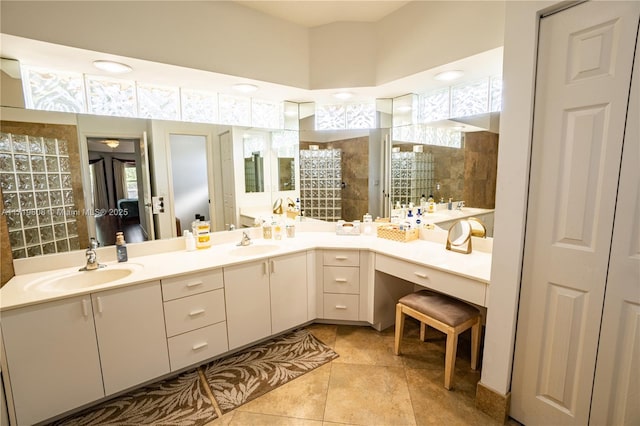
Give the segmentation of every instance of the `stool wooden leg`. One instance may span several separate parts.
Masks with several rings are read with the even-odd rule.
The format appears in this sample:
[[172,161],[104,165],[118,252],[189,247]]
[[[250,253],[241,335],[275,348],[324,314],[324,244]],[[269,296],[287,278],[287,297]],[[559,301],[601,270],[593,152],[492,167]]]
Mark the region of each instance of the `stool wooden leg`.
[[398,303],[396,307],[396,311],[395,334],[395,340],[394,351],[395,355],[400,355],[400,344],[402,339],[403,333],[405,316],[402,310],[402,305]]
[[471,369],[476,370],[478,366],[478,362],[480,347],[480,342],[481,324],[479,317],[476,322],[472,327],[471,354]]
[[426,340],[426,333],[427,327],[426,323],[422,322],[420,324],[420,341],[423,342]]
[[445,382],[444,387],[450,391],[452,384],[455,365],[458,338],[458,334],[454,330],[447,332],[446,348],[445,361]]

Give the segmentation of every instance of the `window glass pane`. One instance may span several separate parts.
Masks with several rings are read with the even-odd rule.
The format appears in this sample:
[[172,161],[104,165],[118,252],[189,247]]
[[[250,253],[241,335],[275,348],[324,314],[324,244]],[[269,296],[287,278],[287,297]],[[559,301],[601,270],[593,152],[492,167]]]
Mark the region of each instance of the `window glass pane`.
[[178,89],[171,87],[163,87],[138,83],[137,87],[138,103],[138,116],[141,118],[149,118],[171,120],[178,120],[178,104]]
[[181,89],[181,94],[182,120],[191,122],[214,123],[218,121],[218,97],[217,93],[186,89]]
[[29,67],[25,66],[23,69],[23,89],[25,93],[25,103],[27,108],[42,110],[81,113],[86,112],[83,79],[82,74],[60,72]]
[[219,96],[219,120],[220,124],[237,125],[250,125],[250,115],[251,105],[250,98],[245,98],[221,94]]
[[475,115],[488,112],[489,104],[489,78],[452,87],[451,99],[452,105],[451,118]]
[[346,125],[346,111],[344,105],[320,105],[316,104],[315,119],[315,130],[321,130],[344,129]]
[[135,82],[133,81],[110,79],[94,76],[87,76],[86,81],[89,109],[89,113],[101,115],[128,117],[135,117],[137,112],[137,108],[135,92]]
[[376,110],[375,103],[363,103],[361,104],[350,104],[346,106],[346,129],[367,129],[376,127]]

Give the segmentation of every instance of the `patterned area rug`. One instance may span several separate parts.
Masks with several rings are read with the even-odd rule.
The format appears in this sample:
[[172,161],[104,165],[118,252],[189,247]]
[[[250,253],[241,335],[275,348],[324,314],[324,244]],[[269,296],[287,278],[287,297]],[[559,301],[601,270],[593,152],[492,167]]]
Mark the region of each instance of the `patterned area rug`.
[[[217,418],[216,405],[225,413],[282,385],[338,357],[336,353],[306,330],[300,329],[257,345],[175,377],[161,381],[108,401],[56,422],[52,425],[63,426],[116,425],[120,426],[155,425],[201,426]],[[212,393],[216,401],[209,398]]]
[[320,366],[338,357],[337,353],[322,343],[306,330],[301,329],[253,347],[226,358],[218,360],[204,367],[204,375],[222,412],[225,413],[268,392],[273,389]]
[[217,418],[216,412],[197,370],[192,370],[179,376],[161,381],[90,408],[78,414],[55,423],[55,425],[75,426],[104,425],[132,426],[137,425],[170,425],[199,426]]

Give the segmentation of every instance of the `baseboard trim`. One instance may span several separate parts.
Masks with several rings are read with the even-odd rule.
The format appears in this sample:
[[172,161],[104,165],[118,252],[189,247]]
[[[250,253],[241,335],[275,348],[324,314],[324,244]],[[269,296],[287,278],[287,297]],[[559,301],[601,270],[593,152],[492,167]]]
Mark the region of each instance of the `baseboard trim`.
[[476,408],[499,422],[506,423],[509,416],[510,400],[511,396],[510,392],[505,395],[498,392],[478,382],[476,392],[476,397],[475,402]]

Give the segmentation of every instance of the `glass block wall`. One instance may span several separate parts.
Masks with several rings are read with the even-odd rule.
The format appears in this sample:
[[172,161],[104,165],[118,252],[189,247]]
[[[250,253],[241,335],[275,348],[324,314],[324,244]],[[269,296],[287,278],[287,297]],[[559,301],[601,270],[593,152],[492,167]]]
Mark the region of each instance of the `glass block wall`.
[[301,208],[306,216],[321,220],[334,221],[341,219],[342,203],[342,175],[341,162],[342,152],[338,149],[326,149],[324,150],[300,150],[300,194]]
[[435,190],[434,179],[434,163],[433,154],[426,152],[393,152],[391,159],[391,200],[394,206],[396,202],[407,205],[412,202],[418,207],[420,203],[420,199],[423,194],[428,197]]
[[0,132],[0,183],[3,193],[3,213],[6,217],[11,245],[14,259],[80,249],[78,234],[77,213],[72,189],[71,168],[66,140],[38,137]]

